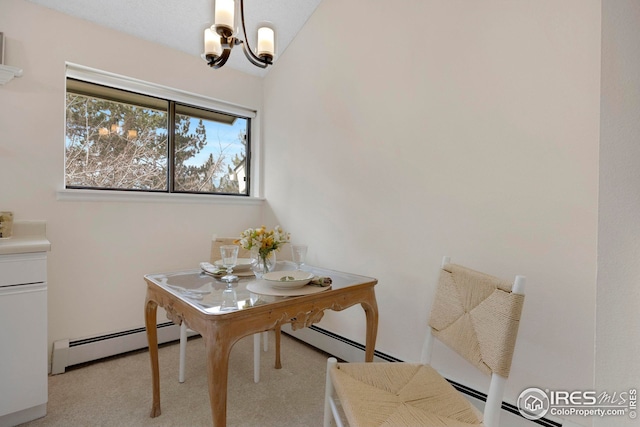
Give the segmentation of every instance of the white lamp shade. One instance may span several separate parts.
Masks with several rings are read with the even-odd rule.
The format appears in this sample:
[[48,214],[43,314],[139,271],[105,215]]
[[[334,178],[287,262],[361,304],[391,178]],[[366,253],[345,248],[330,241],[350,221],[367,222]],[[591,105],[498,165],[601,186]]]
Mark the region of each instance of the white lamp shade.
[[219,58],[222,54],[222,47],[220,41],[220,36],[209,28],[204,30],[204,51],[205,55],[213,55]]
[[258,29],[258,35],[257,54],[258,56],[267,55],[274,57],[275,55],[275,38],[274,29],[267,27],[262,27]]
[[234,0],[215,0],[215,8],[214,13],[215,21],[215,26],[218,27],[227,28],[233,32],[234,28],[234,17],[235,5]]

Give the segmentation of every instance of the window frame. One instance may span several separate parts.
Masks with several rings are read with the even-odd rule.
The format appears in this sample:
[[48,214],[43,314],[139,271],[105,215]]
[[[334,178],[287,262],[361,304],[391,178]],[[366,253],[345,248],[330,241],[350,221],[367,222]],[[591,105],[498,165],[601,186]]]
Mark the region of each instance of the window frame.
[[[66,174],[64,166],[62,173],[62,188],[57,191],[57,200],[100,200],[170,202],[231,202],[240,203],[265,200],[259,195],[259,162],[253,160],[259,151],[257,142],[259,138],[259,118],[256,110],[207,97],[91,68],[71,63],[66,63],[65,85],[65,98],[67,93],[66,80],[73,79],[147,96],[166,100],[171,107],[177,104],[200,109],[215,111],[247,119],[247,156],[246,160],[247,180],[247,193],[203,193],[183,191],[175,191],[171,186],[165,190],[116,189],[66,187]],[[65,109],[65,127],[66,125],[66,107]],[[66,151],[63,159],[66,163]],[[174,126],[169,119],[169,125]]]

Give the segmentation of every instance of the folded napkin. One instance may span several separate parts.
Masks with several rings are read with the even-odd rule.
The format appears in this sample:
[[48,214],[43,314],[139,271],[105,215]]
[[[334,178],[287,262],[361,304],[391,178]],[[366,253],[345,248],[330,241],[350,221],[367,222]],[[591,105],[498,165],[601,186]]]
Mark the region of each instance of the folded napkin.
[[309,285],[313,286],[326,287],[331,285],[332,284],[332,280],[330,277],[314,276],[311,280],[309,284]]
[[200,265],[201,269],[206,273],[215,276],[221,276],[225,274],[226,273],[226,269],[215,266],[210,263],[206,262],[201,262]]

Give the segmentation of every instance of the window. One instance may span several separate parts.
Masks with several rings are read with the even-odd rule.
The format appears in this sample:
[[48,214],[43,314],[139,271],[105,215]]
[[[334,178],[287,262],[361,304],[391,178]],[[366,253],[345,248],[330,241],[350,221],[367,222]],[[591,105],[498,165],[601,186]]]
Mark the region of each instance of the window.
[[104,85],[68,77],[66,97],[65,174],[65,189],[121,190],[153,192],[219,194],[249,196],[249,174],[251,117],[221,109],[217,110],[166,97],[166,90],[159,96]]

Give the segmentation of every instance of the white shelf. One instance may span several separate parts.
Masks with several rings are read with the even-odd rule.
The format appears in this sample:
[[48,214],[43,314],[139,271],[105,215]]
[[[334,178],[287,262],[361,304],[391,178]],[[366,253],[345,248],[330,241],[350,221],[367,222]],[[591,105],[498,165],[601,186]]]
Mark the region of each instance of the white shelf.
[[3,85],[11,80],[15,77],[21,77],[23,73],[23,70],[19,68],[0,64],[0,85]]

